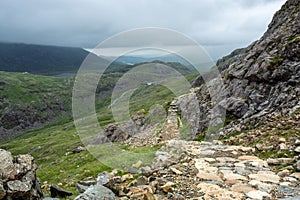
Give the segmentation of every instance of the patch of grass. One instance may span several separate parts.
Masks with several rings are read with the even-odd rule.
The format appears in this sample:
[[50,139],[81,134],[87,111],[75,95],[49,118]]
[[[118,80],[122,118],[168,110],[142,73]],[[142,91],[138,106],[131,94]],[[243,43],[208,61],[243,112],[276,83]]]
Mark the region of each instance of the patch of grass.
[[275,149],[277,150],[261,151],[257,151],[257,153],[256,153],[261,159],[276,158],[292,158],[296,155],[295,154],[294,152],[290,152],[289,150],[279,150]]
[[284,59],[279,57],[274,57],[270,62],[269,69],[274,70],[277,68],[283,63]]
[[237,136],[246,131],[235,131],[221,138],[221,140],[225,140],[230,138],[233,137]]
[[228,73],[226,74],[225,74],[224,78],[228,80],[232,80],[234,77],[232,74]]

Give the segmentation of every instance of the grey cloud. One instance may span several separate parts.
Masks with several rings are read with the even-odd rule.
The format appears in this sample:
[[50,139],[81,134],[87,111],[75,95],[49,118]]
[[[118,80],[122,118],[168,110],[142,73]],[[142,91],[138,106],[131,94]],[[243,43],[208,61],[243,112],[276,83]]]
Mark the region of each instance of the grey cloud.
[[262,35],[276,10],[278,10],[285,0],[170,0],[112,0],[108,1],[104,0],[29,0],[25,1],[19,0],[0,0],[0,32],[2,41],[48,44],[70,46],[93,47],[103,40],[112,35],[128,29],[146,27],[152,26],[156,27],[169,28],[186,34],[205,46],[209,46],[209,50],[214,58],[227,54],[231,50],[238,47],[245,46]]

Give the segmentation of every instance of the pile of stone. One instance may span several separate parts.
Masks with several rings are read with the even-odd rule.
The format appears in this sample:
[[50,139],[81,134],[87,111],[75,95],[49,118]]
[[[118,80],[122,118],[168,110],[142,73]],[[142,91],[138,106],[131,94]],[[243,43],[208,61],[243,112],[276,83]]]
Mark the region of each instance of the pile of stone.
[[41,199],[43,195],[40,186],[39,181],[36,177],[36,171],[37,167],[32,156],[26,155],[12,156],[10,152],[0,149],[0,199],[24,199],[37,200]]

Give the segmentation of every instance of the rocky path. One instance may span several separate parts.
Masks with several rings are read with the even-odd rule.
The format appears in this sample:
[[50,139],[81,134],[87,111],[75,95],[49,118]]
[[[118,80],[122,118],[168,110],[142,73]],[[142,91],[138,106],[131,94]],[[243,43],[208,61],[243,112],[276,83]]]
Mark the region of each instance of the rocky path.
[[[116,199],[183,199],[202,199],[206,200],[221,199],[294,199],[300,199],[300,174],[286,170],[281,171],[278,173],[272,171],[267,162],[253,155],[254,149],[248,147],[236,146],[226,146],[216,142],[212,143],[208,142],[200,142],[176,140],[169,140],[156,154],[156,161],[150,166],[138,168],[136,172],[129,173],[122,176],[116,176],[115,172],[99,174],[98,182],[113,191],[116,195]],[[84,193],[82,197],[77,199],[84,199]]]
[[154,133],[158,130],[156,130],[156,126],[143,130],[138,134],[137,134],[125,141],[123,143],[128,144],[133,148],[145,146],[155,146],[161,144],[162,144],[166,141],[176,138],[180,138],[179,128],[178,113],[178,109],[177,105],[173,104],[171,104],[168,110],[166,121],[163,125],[160,131],[156,134]]
[[162,141],[166,141],[171,139],[178,138],[180,137],[179,130],[178,113],[178,107],[175,105],[171,104],[168,110],[168,114],[166,123],[164,125],[160,134],[160,137]]

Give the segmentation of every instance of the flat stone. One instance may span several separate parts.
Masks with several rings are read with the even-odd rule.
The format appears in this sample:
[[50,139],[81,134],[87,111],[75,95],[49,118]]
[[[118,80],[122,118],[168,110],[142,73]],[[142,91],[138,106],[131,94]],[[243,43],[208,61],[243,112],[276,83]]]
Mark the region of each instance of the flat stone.
[[235,163],[234,165],[235,167],[244,168],[246,167],[244,163]]
[[218,170],[218,168],[216,167],[208,167],[204,169],[206,172],[217,172]]
[[201,149],[199,150],[194,152],[196,155],[209,156],[214,154],[216,152],[212,150],[208,150],[202,151]]
[[197,186],[200,190],[200,192],[204,193],[203,199],[239,199],[243,199],[244,197],[245,196],[241,193],[233,191],[230,191],[226,189],[224,189],[217,185],[206,183],[201,183]]
[[254,160],[252,161],[257,160],[262,160],[256,156],[249,156],[245,155],[247,156],[242,156],[238,157],[238,160],[244,161],[245,160]]
[[277,175],[271,174],[265,174],[261,173],[263,174],[251,174],[250,173],[249,178],[261,181],[262,182],[268,182],[275,183],[279,183],[280,179],[281,178]]
[[289,182],[282,182],[281,181],[280,186],[291,186],[293,184]]
[[216,159],[216,160],[222,163],[231,162],[235,162],[236,160],[236,159],[229,157],[219,157],[217,158]]
[[195,159],[195,166],[198,170],[202,170],[209,166],[209,163],[205,161],[202,159]]
[[288,170],[286,169],[284,170],[283,170],[277,173],[279,174],[276,175],[279,175],[281,177],[287,176],[291,174],[292,173]]
[[284,176],[283,181],[293,182],[297,183],[295,182],[298,182],[296,178],[290,177],[285,177]]
[[231,186],[238,183],[240,182],[237,180],[225,180],[224,183],[229,186]]
[[244,152],[253,151],[255,150],[251,147],[241,147],[240,149]]
[[267,159],[267,163],[270,165],[280,165],[280,163],[278,159],[274,159],[271,158]]
[[231,173],[233,174],[228,173],[230,174],[224,174],[224,176],[223,176],[225,180],[246,180],[248,179],[244,176],[237,174]]
[[136,168],[140,168],[140,167],[143,163],[143,162],[139,160],[138,162],[132,165],[132,167]]
[[298,160],[296,164],[296,170],[299,171],[300,171],[300,160]]
[[294,162],[294,159],[292,158],[280,158],[278,159],[281,164],[285,164],[289,163]]
[[254,167],[268,167],[268,163],[266,161],[260,160],[256,160],[249,163]]
[[247,193],[246,192],[246,196],[253,199],[262,200],[265,198],[271,198],[271,197],[268,193],[257,190],[252,190],[254,191],[251,191]]
[[280,138],[279,139],[280,144],[281,143],[285,143],[286,141],[286,139],[282,137]]
[[272,185],[272,184],[265,183],[255,180],[250,180],[252,181],[248,182],[249,185],[257,188],[258,190],[263,191],[269,193],[276,187],[276,185]]
[[300,146],[296,147],[294,151],[298,153],[300,153]]
[[178,175],[182,175],[183,173],[179,170],[173,167],[170,168],[172,171],[173,172]]
[[205,180],[211,181],[215,181],[222,182],[222,180],[219,176],[215,174],[209,173],[203,171],[199,171],[197,175],[198,178]]
[[237,192],[247,193],[248,192],[255,190],[256,189],[246,184],[238,183],[236,184],[235,184],[232,186],[231,186],[230,190]]
[[168,182],[162,186],[160,187],[162,188],[164,192],[171,192],[172,190],[172,186],[173,186],[176,184],[172,182]]
[[288,148],[286,144],[285,143],[281,143],[280,145],[279,143],[279,149],[282,150],[288,150]]
[[243,168],[237,168],[236,171],[236,173],[242,175],[247,176],[252,173],[250,172],[252,171],[246,170]]
[[292,174],[289,176],[294,177],[300,180],[300,172],[297,172]]
[[274,175],[276,174],[272,171],[258,171],[257,174],[270,174]]
[[210,163],[213,162],[217,161],[216,160],[215,158],[204,158],[204,160]]

